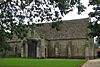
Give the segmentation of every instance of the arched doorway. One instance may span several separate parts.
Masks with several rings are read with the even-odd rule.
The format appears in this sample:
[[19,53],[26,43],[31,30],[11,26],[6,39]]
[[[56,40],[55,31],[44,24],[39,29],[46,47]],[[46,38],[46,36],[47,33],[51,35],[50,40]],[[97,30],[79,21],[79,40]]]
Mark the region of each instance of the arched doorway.
[[37,54],[37,41],[35,40],[33,40],[29,42],[28,45],[28,57],[31,58],[36,58]]
[[100,48],[98,48],[96,49],[97,53],[97,58],[100,58]]
[[100,58],[100,51],[97,52],[97,57]]

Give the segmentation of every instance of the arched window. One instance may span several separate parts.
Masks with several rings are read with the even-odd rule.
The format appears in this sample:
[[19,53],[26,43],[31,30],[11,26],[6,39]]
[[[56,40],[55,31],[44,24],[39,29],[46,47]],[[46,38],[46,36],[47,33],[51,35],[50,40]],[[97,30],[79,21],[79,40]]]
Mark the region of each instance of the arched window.
[[55,53],[56,56],[60,56],[60,48],[61,48],[59,43],[57,42],[54,47]]
[[15,46],[15,54],[17,54],[17,50],[18,52],[17,47],[17,46]]

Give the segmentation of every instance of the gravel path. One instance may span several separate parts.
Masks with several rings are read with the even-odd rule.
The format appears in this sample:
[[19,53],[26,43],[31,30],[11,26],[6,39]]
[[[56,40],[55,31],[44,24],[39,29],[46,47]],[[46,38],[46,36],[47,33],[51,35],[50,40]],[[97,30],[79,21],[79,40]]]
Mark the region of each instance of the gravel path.
[[88,60],[84,65],[83,63],[82,67],[100,67],[100,59],[95,59],[93,60]]

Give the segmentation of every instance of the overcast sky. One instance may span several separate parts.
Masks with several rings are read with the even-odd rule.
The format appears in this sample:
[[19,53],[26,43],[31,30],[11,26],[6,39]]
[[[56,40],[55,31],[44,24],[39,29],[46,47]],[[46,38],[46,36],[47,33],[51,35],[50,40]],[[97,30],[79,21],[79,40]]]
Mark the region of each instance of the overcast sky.
[[85,11],[86,12],[84,12],[80,15],[77,14],[77,9],[75,7],[74,11],[70,12],[65,16],[64,15],[63,20],[68,20],[77,19],[84,18],[88,18],[88,13],[92,11],[92,7],[90,6],[89,8],[88,4],[89,0],[81,0],[82,2],[87,8]]

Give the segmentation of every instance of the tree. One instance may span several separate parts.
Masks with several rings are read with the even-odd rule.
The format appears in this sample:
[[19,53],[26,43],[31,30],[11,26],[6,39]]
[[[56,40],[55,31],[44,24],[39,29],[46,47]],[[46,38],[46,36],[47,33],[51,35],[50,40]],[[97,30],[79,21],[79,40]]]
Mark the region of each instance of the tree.
[[88,24],[90,25],[88,26],[91,31],[89,34],[90,37],[96,37],[97,35],[97,40],[96,40],[99,45],[100,43],[100,24],[98,23],[100,20],[100,0],[90,0],[89,5],[93,5],[93,8],[94,12],[90,12],[89,15],[91,19],[96,19],[92,21]]

